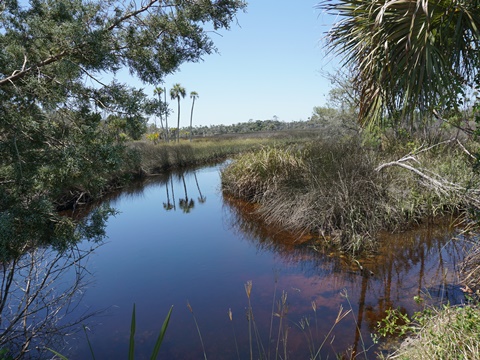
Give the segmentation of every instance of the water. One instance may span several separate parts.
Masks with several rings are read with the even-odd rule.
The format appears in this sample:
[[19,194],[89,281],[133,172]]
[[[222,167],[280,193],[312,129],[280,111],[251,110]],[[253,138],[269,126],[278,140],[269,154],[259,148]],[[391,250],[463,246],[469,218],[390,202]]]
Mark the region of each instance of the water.
[[[87,335],[97,359],[119,359],[127,357],[133,303],[136,307],[135,359],[149,358],[163,321],[170,307],[174,306],[170,324],[160,352],[161,359],[204,359],[202,341],[208,359],[238,359],[250,358],[249,323],[247,319],[248,300],[245,288],[246,281],[252,281],[251,302],[254,324],[252,332],[254,358],[258,358],[258,343],[262,346],[267,357],[274,360],[276,351],[285,352],[292,359],[307,359],[320,348],[321,343],[326,339],[320,352],[322,357],[335,358],[336,353],[352,354],[369,349],[367,358],[375,358],[375,348],[369,335],[388,308],[398,308],[410,314],[423,308],[412,299],[418,296],[430,302],[460,302],[464,299],[456,280],[455,266],[462,260],[462,243],[450,240],[454,234],[448,227],[436,225],[393,236],[384,236],[383,250],[356,263],[335,253],[311,248],[307,238],[292,237],[279,229],[265,228],[256,220],[252,207],[221,196],[219,165],[153,179],[144,185],[123,193],[109,202],[120,212],[108,221],[107,233],[108,239],[88,256],[86,280],[91,281],[69,317],[99,311],[97,315],[80,321],[88,330],[65,338],[56,348],[70,359],[91,359]],[[285,291],[288,311],[285,317],[272,316],[272,305],[281,299]],[[89,250],[93,244],[84,243],[79,248]],[[339,312],[347,315],[336,324]],[[233,322],[228,318],[229,308],[232,312]],[[285,330],[287,334],[286,351],[284,346]],[[255,328],[260,340],[255,340]]]

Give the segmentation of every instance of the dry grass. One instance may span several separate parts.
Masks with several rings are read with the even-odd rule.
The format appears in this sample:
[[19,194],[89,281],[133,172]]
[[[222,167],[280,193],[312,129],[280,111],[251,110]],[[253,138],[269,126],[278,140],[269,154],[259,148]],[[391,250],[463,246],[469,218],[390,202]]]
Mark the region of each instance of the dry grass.
[[[347,138],[337,141],[317,141],[307,144],[285,147],[267,147],[255,152],[244,154],[222,172],[222,188],[227,194],[259,204],[258,213],[267,224],[276,225],[299,234],[314,234],[352,254],[356,254],[360,251],[374,249],[376,235],[379,230],[394,230],[400,226],[411,225],[422,221],[425,217],[434,216],[465,210],[469,204],[466,196],[459,192],[447,193],[438,190],[426,183],[416,174],[403,168],[391,168],[375,171],[379,164],[391,160],[383,153],[365,148],[359,138]],[[416,165],[429,174],[434,174],[467,187],[477,186],[478,180],[469,161],[462,152],[445,145],[431,153],[425,152],[418,155]],[[388,157],[395,158],[395,154],[388,153]]]

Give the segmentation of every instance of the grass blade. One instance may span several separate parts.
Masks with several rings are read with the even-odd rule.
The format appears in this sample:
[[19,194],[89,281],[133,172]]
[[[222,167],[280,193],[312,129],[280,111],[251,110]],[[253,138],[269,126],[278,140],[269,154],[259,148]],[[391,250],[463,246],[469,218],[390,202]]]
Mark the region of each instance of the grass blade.
[[135,304],[134,302],[133,309],[131,322],[130,339],[129,348],[129,352],[128,359],[130,360],[134,360],[134,340],[135,330],[136,324],[135,326],[136,321],[135,310]]
[[90,352],[91,352],[92,358],[94,360],[96,360],[95,357],[93,349],[90,341],[88,335],[87,331],[87,327],[85,325],[83,326],[84,332],[86,337]]
[[153,360],[157,358],[160,348],[162,342],[167,329],[173,308],[173,305],[172,305],[164,321],[153,351],[151,358],[151,360]]
[[50,348],[45,348],[48,350],[58,357],[63,360],[68,360],[68,358],[67,358],[61,354],[54,350]]

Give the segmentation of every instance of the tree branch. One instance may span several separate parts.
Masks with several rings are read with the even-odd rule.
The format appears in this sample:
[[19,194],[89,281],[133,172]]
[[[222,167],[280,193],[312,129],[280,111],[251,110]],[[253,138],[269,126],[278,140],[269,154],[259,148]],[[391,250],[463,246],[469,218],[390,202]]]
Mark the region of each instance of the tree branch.
[[[25,68],[27,59],[25,55],[24,62],[22,66],[21,70],[16,70],[9,76],[0,80],[0,86],[6,85],[7,83],[14,84],[14,82],[22,78],[26,75],[33,70],[42,68],[48,65],[56,62],[60,60],[66,56],[72,53],[77,49],[85,44],[81,44],[77,46],[70,49],[66,49],[62,51],[55,55],[53,55],[42,61],[38,63],[27,68]],[[127,14],[120,18],[111,25],[105,29],[108,31],[111,31],[121,24],[127,20],[140,14],[144,12],[150,8],[160,0],[150,0],[146,5],[137,10],[131,12]]]

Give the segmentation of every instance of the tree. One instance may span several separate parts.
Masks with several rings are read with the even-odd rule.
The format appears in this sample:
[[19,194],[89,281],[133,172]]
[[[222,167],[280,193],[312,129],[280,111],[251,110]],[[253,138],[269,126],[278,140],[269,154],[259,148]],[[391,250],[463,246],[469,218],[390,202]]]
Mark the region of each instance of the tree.
[[428,0],[338,0],[323,0],[318,6],[321,10],[340,16],[341,20],[335,24],[328,34],[329,49],[342,58],[343,63],[354,70],[354,88],[358,90],[359,104],[359,118],[362,123],[379,123],[387,117],[396,117],[407,118],[412,122],[422,117],[417,115],[428,114],[445,109],[456,108],[467,94],[467,89],[478,86],[480,31],[480,5],[478,1]]
[[[154,99],[148,103],[148,114],[153,115],[151,114],[158,116],[160,119],[162,131],[165,137],[165,141],[168,142],[169,140],[169,135],[168,118],[169,108],[166,99],[162,101],[161,95],[164,94],[165,96],[165,88],[157,87],[154,90],[154,95],[158,95],[158,99]],[[163,124],[163,115],[165,115],[165,127]]]
[[[163,88],[159,87],[156,87],[154,90],[154,95],[158,95],[158,102],[159,108],[162,103],[161,96],[163,93]],[[158,111],[157,113],[160,119],[161,127],[163,132],[164,131],[165,133],[165,129],[163,123],[163,118],[161,108],[156,111]],[[168,126],[166,132],[166,136],[168,139]]]
[[192,100],[191,114],[190,119],[190,143],[192,140],[192,126],[193,114],[195,101],[199,96],[197,92],[193,91],[190,93],[190,97]]
[[113,77],[122,67],[145,83],[154,85],[162,82],[166,75],[174,73],[182,63],[199,61],[203,56],[217,50],[209,36],[212,30],[229,28],[237,12],[247,7],[243,0],[192,1],[188,0],[169,1],[149,0],[141,2],[132,1],[42,0],[29,1],[8,0],[0,2],[0,249],[0,255],[9,257],[37,244],[78,239],[75,221],[59,215],[57,210],[78,205],[102,194],[106,186],[116,180],[128,169],[133,169],[136,157],[119,139],[118,128],[111,132],[105,120],[111,115],[129,138],[139,138],[146,129],[145,94],[140,90],[114,80],[108,83],[101,79]]
[[181,98],[185,98],[186,94],[186,90],[180,84],[176,83],[176,85],[175,83],[170,91],[170,96],[172,100],[177,100],[178,106],[177,110],[178,108],[177,114],[178,112],[177,129],[178,129],[177,136],[177,142],[179,142],[180,132],[180,100]]

